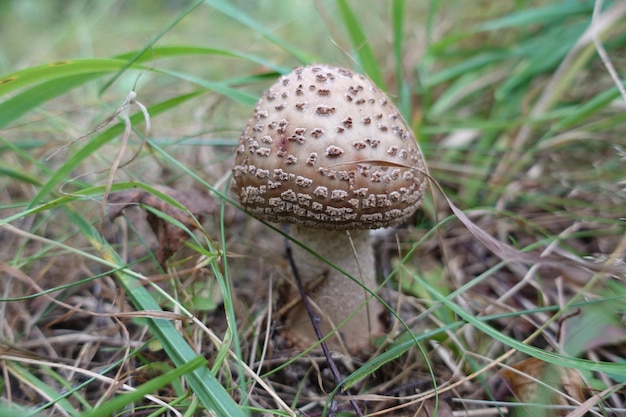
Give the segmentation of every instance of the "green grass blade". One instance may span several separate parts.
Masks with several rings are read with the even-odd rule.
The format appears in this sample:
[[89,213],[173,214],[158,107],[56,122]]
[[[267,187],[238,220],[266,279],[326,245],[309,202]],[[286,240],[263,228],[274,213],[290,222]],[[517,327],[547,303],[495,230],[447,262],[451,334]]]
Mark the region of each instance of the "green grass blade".
[[[71,416],[79,417],[79,413],[65,397],[65,396],[56,391],[48,384],[18,364],[14,362],[7,366],[12,374],[15,375],[18,379],[22,380],[36,388],[49,398],[49,400],[45,402],[44,407],[46,408],[55,403]],[[34,416],[37,411],[26,412],[25,416]]]
[[201,367],[206,367],[207,361],[203,356],[198,356],[186,363],[185,363],[159,376],[158,376],[139,386],[134,390],[118,396],[106,402],[92,411],[83,414],[82,417],[103,417],[112,415],[123,410],[127,405],[140,400],[145,396],[154,392],[178,378],[196,370]]
[[346,0],[337,0],[338,5],[341,17],[350,37],[353,47],[356,52],[358,61],[365,73],[380,89],[386,90],[378,63],[372,48],[356,16],[351,9]]
[[[0,115],[0,129],[10,122],[35,107],[76,87],[105,74],[115,72],[127,67],[127,61],[120,59],[83,59],[58,62],[42,65],[11,73],[0,77],[0,96],[12,93],[24,87],[32,88],[1,103],[3,111]],[[226,82],[211,82],[199,77],[190,75],[182,72],[151,68],[134,63],[130,68],[138,70],[155,72],[179,78],[213,90],[232,99],[248,105],[255,103],[256,97],[228,87]]]
[[153,71],[159,73],[168,75],[185,80],[189,82],[193,83],[222,95],[247,106],[252,106],[257,102],[258,98],[257,96],[243,92],[239,90],[228,87],[226,82],[213,82],[200,77],[195,76],[178,71],[158,69],[154,69]]
[[285,40],[279,37],[268,29],[265,25],[261,24],[251,17],[243,10],[234,5],[230,2],[222,0],[205,0],[205,3],[243,25],[261,34],[267,39],[292,55],[302,64],[307,64],[313,61],[312,55],[307,54]]
[[10,167],[6,165],[0,165],[0,175],[2,175],[24,183],[37,186],[41,185],[41,182],[36,178],[32,176],[27,174],[22,170]]
[[581,15],[590,16],[593,9],[593,1],[572,1],[570,0],[542,7],[530,8],[516,12],[511,13],[503,17],[487,21],[482,23],[478,26],[478,30],[485,31],[490,31],[529,25],[536,25],[542,23],[546,24],[554,21],[561,22],[568,17],[576,15]]
[[[137,310],[144,311],[161,311],[160,307],[144,286],[133,275],[128,273],[124,262],[108,243],[104,240],[97,230],[82,217],[68,207],[66,212],[73,222],[105,260],[119,267],[118,271],[114,274]],[[225,389],[208,369],[204,366],[184,375],[194,392],[199,398],[205,407],[220,416],[242,417],[246,415],[228,394]],[[193,360],[198,356],[178,331],[172,321],[161,319],[146,319],[151,332],[157,339],[175,365],[179,367]]]
[[109,80],[104,84],[100,90],[100,94],[107,90],[122,74],[132,66],[137,58],[147,51],[163,36],[168,32],[186,16],[202,3],[202,0],[197,0],[181,13],[171,22],[162,29],[159,32],[147,45],[133,57],[127,60],[124,66]]
[[[85,198],[97,197],[102,195],[106,189],[106,186],[98,186],[81,189],[79,193],[73,194],[67,194],[37,206],[30,207],[23,211],[0,219],[0,226],[30,216],[40,213],[81,200]],[[116,183],[111,186],[111,192],[120,191],[133,187],[145,189],[145,184],[131,182],[133,183]]]
[[548,363],[560,366],[590,371],[620,373],[625,375],[626,371],[626,363],[618,363],[594,361],[567,356],[557,353],[544,350],[521,342],[501,332],[467,312],[459,305],[450,300],[457,295],[463,288],[446,297],[441,294],[423,279],[416,277],[422,286],[428,290],[436,300],[446,306],[461,318],[482,332],[491,337],[514,349]]
[[9,124],[28,112],[50,100],[84,84],[102,75],[102,72],[94,72],[87,74],[73,75],[61,77],[41,83],[14,96],[3,102],[0,102],[0,130]]
[[506,81],[498,88],[494,94],[497,100],[507,100],[514,89],[527,84],[540,75],[544,73],[549,72],[556,68],[574,45],[576,41],[586,28],[586,23],[578,23],[564,28],[559,26],[553,29],[549,29],[528,41],[520,50],[520,62],[512,72]]
[[482,54],[478,54],[463,60],[458,65],[454,65],[423,77],[422,83],[425,88],[431,88],[435,86],[467,73],[475,71],[503,60],[511,56],[512,52],[509,50],[490,50]]
[[404,35],[403,31],[404,27],[405,0],[394,0],[392,4],[392,13],[393,43],[393,47],[395,66],[397,105],[405,120],[410,120],[411,114],[411,93],[408,85],[404,78],[403,65],[403,59]]
[[168,45],[166,46],[155,46],[147,50],[135,51],[117,55],[113,58],[123,60],[129,60],[134,58],[136,63],[143,63],[161,59],[176,58],[181,58],[194,55],[203,56],[219,56],[244,60],[264,66],[282,74],[289,72],[291,68],[279,65],[272,61],[251,54],[224,49],[185,45]]
[[[79,150],[74,153],[44,184],[32,201],[31,207],[43,201],[57,185],[71,177],[71,173],[79,164],[92,155],[101,147],[124,132],[124,123],[118,123],[92,139]],[[186,101],[204,94],[207,90],[200,90],[188,94],[175,97],[152,106],[148,108],[149,114],[154,116],[177,106]],[[131,123],[135,125],[141,122],[144,116],[140,111],[130,117]]]
[[0,404],[0,416],[7,417],[24,417],[29,415],[27,410],[23,408],[20,408],[15,405],[9,406],[4,404]]
[[[77,59],[73,60],[59,61],[47,64],[35,66],[22,70],[6,74],[0,77],[0,96],[14,92],[21,88],[48,81],[53,81],[65,77],[89,74],[95,74],[107,73],[118,71],[128,63],[126,61],[115,59]],[[132,69],[147,70],[149,68],[133,64]]]
[[395,70],[396,80],[398,84],[398,89],[401,89],[399,84],[402,77],[402,67],[403,45],[404,36],[403,32],[404,26],[404,18],[405,0],[394,0],[392,3],[392,18],[393,42],[393,51],[395,63]]
[[617,87],[613,87],[595,96],[588,101],[583,103],[576,108],[569,112],[568,116],[563,118],[556,123],[554,125],[551,130],[555,132],[559,132],[577,124],[581,121],[587,120],[590,116],[605,108],[618,97],[621,95]]

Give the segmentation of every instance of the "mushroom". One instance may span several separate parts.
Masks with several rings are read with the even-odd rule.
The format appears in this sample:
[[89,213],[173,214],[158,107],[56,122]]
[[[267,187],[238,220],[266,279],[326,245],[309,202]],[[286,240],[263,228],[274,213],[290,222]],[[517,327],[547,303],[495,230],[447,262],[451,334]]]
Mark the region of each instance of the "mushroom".
[[[265,221],[291,224],[290,235],[312,252],[294,247],[293,258],[320,320],[323,335],[336,331],[328,341],[331,348],[338,349],[345,345],[352,354],[362,352],[370,346],[373,338],[384,334],[385,326],[381,319],[385,313],[383,305],[369,293],[376,293],[375,264],[369,229],[394,226],[408,219],[420,205],[426,184],[424,160],[416,140],[396,108],[368,78],[346,69],[324,65],[309,65],[283,76],[261,96],[238,144],[233,172],[234,185],[242,206],[254,216]],[[296,347],[308,347],[317,340],[305,308],[301,303],[287,311],[284,335]],[[296,300],[297,290],[290,288],[288,298]],[[348,322],[336,330],[349,317]]]

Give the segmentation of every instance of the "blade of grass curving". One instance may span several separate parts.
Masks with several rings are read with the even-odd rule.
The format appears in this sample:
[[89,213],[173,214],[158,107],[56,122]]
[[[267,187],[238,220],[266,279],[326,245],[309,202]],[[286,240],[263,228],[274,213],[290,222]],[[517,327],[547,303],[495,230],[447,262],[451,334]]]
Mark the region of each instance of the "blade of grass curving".
[[[43,185],[35,197],[31,200],[31,207],[39,203],[59,184],[71,177],[71,172],[82,162],[107,143],[123,133],[125,127],[123,123],[118,123],[92,139],[80,149],[71,156]],[[206,93],[207,90],[199,90],[188,94],[178,96],[159,103],[148,108],[148,112],[153,116],[161,113],[177,106],[184,102]],[[129,117],[133,125],[140,123],[144,117],[143,113],[140,111]]]
[[[114,59],[75,59],[71,60],[59,61],[31,67],[4,75],[0,77],[0,96],[7,94],[12,93],[21,88],[47,81],[52,81],[60,78],[95,73],[99,75],[104,72],[115,72],[127,64],[126,61]],[[138,65],[132,65],[132,69],[148,70],[149,68]]]
[[340,389],[347,389],[362,380],[375,373],[378,369],[404,355],[410,349],[415,348],[416,342],[421,343],[428,340],[437,340],[439,335],[460,327],[464,323],[460,322],[455,322],[418,335],[414,333],[405,334],[402,341],[395,341],[388,349],[361,365],[343,380]]
[[246,75],[228,80],[227,85],[234,85],[253,84],[263,82],[275,81],[281,73],[273,71],[268,71],[270,72],[266,72],[250,75]]
[[[507,74],[503,71],[499,71],[495,69],[493,70],[468,72],[459,76],[458,78],[448,85],[445,91],[441,93],[431,105],[427,112],[429,117],[442,117],[453,109],[455,105],[472,94],[478,94],[497,82]],[[464,119],[464,125],[471,122],[471,120]],[[492,122],[492,120],[481,120],[481,122]]]
[[426,281],[417,276],[413,277],[432,294],[433,298],[445,305],[465,321],[484,333],[506,345],[511,348],[546,362],[559,366],[584,370],[603,372],[626,373],[626,363],[618,363],[595,361],[572,357],[557,353],[544,350],[519,341],[499,331],[493,327],[475,317],[451,300],[460,293],[457,291],[446,297],[441,294]]
[[[60,384],[66,387],[58,398],[66,398],[77,396],[77,400],[81,402],[84,406],[83,412],[92,410],[92,407],[87,402],[81,393],[91,384],[98,380],[98,375],[105,375],[115,370],[124,362],[125,358],[120,358],[110,363],[105,367],[100,369],[96,372],[82,369],[69,365],[58,363],[52,363],[46,360],[18,357],[15,362],[21,362],[24,358],[26,363],[42,366],[44,370],[50,368],[49,373],[53,368],[57,368],[68,370],[83,375],[83,378],[77,378],[70,387],[66,378],[55,371],[52,375]],[[44,411],[50,407],[51,403],[38,404],[38,407],[29,409],[29,415],[39,415],[39,411]],[[146,348],[147,345],[140,346],[130,352],[128,356],[134,356]],[[11,355],[2,355],[4,361],[8,361],[13,362]],[[172,385],[180,385],[178,380],[173,380]],[[0,416],[8,416],[0,411]],[[183,394],[180,388],[177,392]],[[25,416],[23,411],[19,416]],[[116,381],[110,379],[111,384]],[[173,401],[170,405],[175,405]],[[166,369],[170,370],[171,366]],[[197,401],[196,397],[193,401]],[[85,414],[80,414],[81,417]]]
[[[406,332],[401,335],[389,345],[391,346],[383,352],[362,365],[344,380],[344,385],[348,387],[371,374],[387,363],[396,359],[404,354],[418,343],[428,340],[436,340],[443,342],[440,336],[465,324],[460,321],[456,321],[426,332],[419,334],[413,332],[404,324]],[[390,274],[390,278],[399,272],[404,262],[413,256],[413,251],[419,247],[419,242],[408,253],[404,254],[404,260],[398,265],[394,269]],[[437,305],[432,305],[422,312],[414,319],[418,320],[422,317],[426,317],[432,315],[440,306],[439,302]],[[481,275],[484,277],[491,276],[494,272],[500,269],[505,263],[502,262],[490,268]],[[443,226],[454,217],[450,217],[439,222],[439,227]],[[495,320],[498,318],[493,317],[479,317],[478,319],[483,321],[491,319]],[[475,284],[483,280],[479,277],[472,282]],[[428,233],[436,233],[437,227],[435,227]],[[466,284],[464,288],[468,288],[470,284]],[[509,314],[518,314],[516,313],[506,313]]]
[[[581,104],[569,112],[567,116],[563,118],[553,125],[551,129],[551,133],[562,131],[577,124],[588,119],[592,115],[605,108],[617,98],[620,96],[620,92],[617,87],[612,87]],[[626,86],[626,82],[622,82],[624,86]]]
[[379,66],[372,48],[356,16],[351,9],[346,0],[337,0],[337,4],[342,18],[351,40],[354,49],[357,55],[357,61],[369,78],[380,88],[385,91],[386,90]]
[[[421,81],[424,88],[431,88],[437,85],[473,71],[480,69],[504,60],[513,55],[514,51],[513,49],[510,50],[489,50],[482,53],[477,52],[469,57],[463,59],[461,63],[440,70],[435,73],[425,73]],[[436,56],[432,56],[426,59],[436,61]]]
[[12,178],[17,181],[32,185],[38,186],[42,183],[36,178],[27,174],[23,170],[10,167],[6,165],[0,165],[0,175],[3,175],[7,177]]
[[204,0],[205,3],[243,25],[257,32],[270,41],[283,49],[295,57],[300,63],[305,64],[309,63],[313,61],[313,56],[302,51],[296,47],[269,30],[263,25],[258,22],[251,17],[242,9],[236,6],[231,2],[222,0]]
[[[148,108],[148,113],[153,116],[175,107],[186,101],[204,93],[209,90],[215,91],[227,97],[246,105],[253,105],[257,100],[256,96],[241,92],[241,91],[227,87],[225,83],[215,83],[201,78],[178,72],[161,70],[153,70],[153,72],[157,72],[185,79],[207,88],[202,90],[175,97],[152,106]],[[70,173],[78,164],[91,155],[96,150],[111,140],[123,133],[125,127],[124,123],[118,123],[105,131],[91,140],[81,149],[77,152],[58,170],[53,175],[43,186],[35,198],[32,203],[35,204],[43,199],[56,185],[70,177]],[[130,119],[132,125],[139,123],[145,118],[142,112],[136,112]],[[112,61],[119,65],[120,61],[112,60],[105,61]]]
[[[582,127],[589,132],[596,132],[609,131],[617,127],[623,127],[626,123],[626,113],[621,112],[612,116],[604,118],[600,120],[589,120],[587,124]],[[623,164],[619,166],[623,169]]]
[[61,77],[38,84],[0,103],[0,130],[6,126],[31,110],[50,100],[84,84],[104,74],[104,72],[95,72],[87,74],[73,75]]
[[169,384],[174,380],[207,365],[207,360],[201,356],[196,357],[187,362],[182,364],[159,376],[151,379],[147,382],[139,386],[134,390],[117,396],[89,412],[82,414],[82,417],[105,417],[113,415],[123,410],[127,405],[140,400],[146,395],[148,395]]
[[161,69],[152,69],[153,72],[164,74],[183,79],[215,92],[247,106],[253,106],[258,100],[258,96],[250,94],[231,88],[227,86],[228,82],[213,82],[200,77],[177,71]]
[[[231,331],[233,341],[232,345],[236,356],[239,360],[237,361],[238,371],[240,375],[245,375],[242,365],[243,359],[235,312],[234,297],[231,290],[234,286],[231,280],[228,260],[227,247],[225,211],[226,207],[226,201],[221,199],[220,206],[220,240],[221,250],[219,251],[221,256],[221,264],[214,262],[210,265],[217,280],[224,299],[224,308],[227,320],[228,327]],[[242,377],[239,382],[241,392],[246,392],[245,379]],[[224,187],[224,194],[228,194],[228,188],[230,184],[227,182]],[[243,405],[248,406],[248,400],[246,397]]]
[[192,4],[180,14],[176,17],[158,33],[152,40],[145,45],[143,49],[137,52],[135,56],[129,58],[113,77],[104,84],[99,91],[99,94],[102,95],[124,72],[134,65],[136,59],[151,48],[158,40],[168,32],[186,16],[202,3],[203,0],[196,0],[196,2]]
[[[47,144],[48,143],[45,139],[29,138],[23,138],[19,141],[15,143],[11,141],[9,141],[6,137],[0,136],[0,153],[6,152],[9,150],[16,153],[21,157],[35,165],[37,160],[28,153],[30,151],[34,149],[38,149]],[[42,169],[42,166],[38,166],[38,168]]]
[[[106,270],[98,274],[92,275],[87,278],[76,280],[66,284],[57,285],[51,288],[34,292],[30,294],[16,297],[4,298],[0,297],[0,303],[4,303],[11,302],[34,299],[46,295],[83,285],[99,279],[104,278],[111,275],[115,271],[111,270]],[[0,227],[2,224],[0,222]]]
[[175,58],[195,55],[204,56],[220,56],[245,60],[259,64],[282,74],[288,73],[292,68],[279,65],[269,60],[250,54],[229,50],[196,46],[182,45],[169,45],[165,46],[155,46],[147,50],[129,52],[115,56],[114,58],[122,60],[129,60],[133,58],[138,63],[160,59]]
[[[144,311],[163,311],[147,290],[133,275],[128,273],[124,263],[117,253],[104,239],[95,228],[80,215],[66,205],[66,213],[104,260],[119,267],[118,271],[114,274],[137,310]],[[221,416],[243,417],[245,415],[241,409],[228,394],[226,390],[209,370],[203,366],[185,375],[189,385],[207,409]],[[179,367],[192,360],[199,355],[192,349],[170,320],[148,318],[146,321],[152,333],[157,339],[175,365]]]
[[[29,111],[48,101],[90,81],[117,70],[125,66],[125,60],[116,58],[111,60],[97,59],[77,60],[59,65],[38,67],[37,71],[24,71],[7,75],[0,80],[0,89],[4,89],[5,93],[10,93],[22,87],[30,86],[30,88],[0,103],[0,130]],[[202,78],[181,72],[155,69],[134,65],[132,69],[149,71],[168,75],[188,81],[217,92],[246,105],[251,105],[256,102],[257,97],[228,87],[226,83],[211,82]],[[285,71],[286,67],[274,66],[271,68],[277,71]],[[190,53],[188,49],[183,49],[185,53]],[[4,78],[5,83],[1,84]],[[57,70],[62,67],[62,71]]]
[[0,219],[0,225],[7,224],[19,219],[23,218],[72,203],[76,201],[87,200],[93,201],[94,198],[101,197],[106,190],[112,192],[129,190],[130,189],[141,189],[149,193],[162,200],[166,203],[182,210],[187,210],[177,200],[147,184],[134,181],[129,182],[122,182],[114,183],[110,186],[104,185],[83,188],[71,194],[65,194],[54,199],[37,206],[28,208],[23,211],[7,217]]
[[49,385],[53,380],[61,388],[60,393],[63,398],[71,398],[79,409],[86,410],[91,410],[92,407],[84,395],[84,391],[78,390],[74,388],[77,384],[77,381],[68,378],[67,373],[59,373],[54,367],[46,366],[40,369],[43,371],[44,379]]
[[549,27],[544,31],[539,32],[538,34],[528,41],[524,42],[523,53],[519,62],[507,78],[498,89],[494,93],[495,98],[500,101],[507,100],[513,89],[532,82],[535,78],[544,73],[552,70],[556,68],[571,49],[580,35],[583,33],[587,26],[586,22],[580,22],[575,24],[573,23],[567,26],[554,24],[554,27]]
[[[574,83],[582,68],[595,56],[596,50],[592,40],[592,33],[596,33],[599,38],[604,38],[610,34],[611,30],[620,20],[626,12],[626,3],[619,1],[597,18],[597,23],[588,26],[553,73],[549,81],[533,105],[529,113],[531,119],[549,111],[567,93],[568,89]],[[535,144],[533,135],[534,127],[529,125],[522,125],[509,145],[510,152],[506,153],[495,168],[493,178],[506,177],[505,173],[515,173],[523,169],[527,164],[532,163],[535,153],[523,150],[528,149],[532,150]],[[493,200],[494,194],[487,196],[487,201]]]
[[20,173],[25,181],[37,181],[31,184],[40,187],[42,183],[41,176],[46,176],[51,174],[52,170],[47,167],[42,161],[41,159],[35,157],[31,150],[40,148],[48,143],[44,140],[32,140],[24,139],[16,142],[10,141],[5,138],[0,136],[0,154],[10,151],[13,157],[17,157],[19,160],[24,161],[39,171],[37,178],[31,177],[29,179],[25,173]]
[[[227,257],[227,251],[216,249],[213,242],[208,238],[206,242],[208,249],[201,247],[196,248],[199,254],[203,254],[206,258],[211,260],[208,265],[210,267],[218,285],[223,298],[223,304],[225,316],[227,324],[227,332],[224,338],[224,342],[220,347],[213,359],[213,367],[216,371],[230,355],[230,350],[232,350],[236,359],[234,366],[236,366],[238,375],[243,376],[238,381],[240,392],[246,392],[246,379],[244,378],[245,372],[243,366],[243,358],[236,317],[235,312],[234,297],[231,290],[233,286],[230,280],[228,265],[225,260]],[[244,396],[242,399],[242,407],[248,407],[248,399]]]
[[[68,400],[61,394],[55,390],[48,384],[15,362],[7,362],[5,365],[11,374],[23,383],[27,385],[30,385],[49,399],[45,404],[46,407],[55,404],[62,409],[69,415],[78,417],[80,414]],[[36,415],[37,411],[28,410],[25,414],[21,414],[25,417]]]

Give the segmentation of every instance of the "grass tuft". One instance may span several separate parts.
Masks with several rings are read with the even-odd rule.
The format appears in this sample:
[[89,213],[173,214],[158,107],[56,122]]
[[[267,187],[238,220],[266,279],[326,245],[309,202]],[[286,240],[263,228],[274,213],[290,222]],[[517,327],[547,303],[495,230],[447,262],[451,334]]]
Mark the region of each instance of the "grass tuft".
[[[606,416],[625,414],[626,328],[624,324],[626,264],[626,125],[623,62],[626,7],[622,1],[494,2],[477,7],[470,2],[360,2],[349,0],[286,2],[197,1],[183,5],[175,2],[72,4],[53,10],[42,0],[0,3],[0,34],[13,41],[0,52],[0,334],[0,415],[101,415],[339,416],[352,414],[351,399],[368,415],[583,415]],[[432,175],[432,190],[419,214],[403,227],[376,235],[378,295],[390,311],[390,330],[365,359],[336,354],[342,384],[333,383],[324,357],[315,349],[294,352],[282,337],[280,312],[286,302],[281,288],[288,279],[281,229],[260,223],[242,211],[228,190],[233,150],[261,92],[293,67],[314,62],[345,66],[367,75],[389,95],[417,136]]]

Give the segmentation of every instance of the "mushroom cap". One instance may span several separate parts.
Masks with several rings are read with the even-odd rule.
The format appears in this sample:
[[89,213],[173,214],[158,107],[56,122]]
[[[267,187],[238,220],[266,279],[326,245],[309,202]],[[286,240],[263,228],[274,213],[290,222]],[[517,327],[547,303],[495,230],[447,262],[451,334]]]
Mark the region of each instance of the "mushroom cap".
[[424,159],[415,138],[396,108],[378,88],[366,77],[346,69],[324,65],[311,65],[299,68],[281,78],[262,95],[255,108],[253,116],[244,129],[237,147],[233,172],[234,185],[243,207],[256,217],[267,221],[334,230],[371,229],[396,225],[407,219],[420,205],[426,184]]

